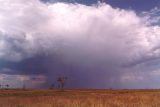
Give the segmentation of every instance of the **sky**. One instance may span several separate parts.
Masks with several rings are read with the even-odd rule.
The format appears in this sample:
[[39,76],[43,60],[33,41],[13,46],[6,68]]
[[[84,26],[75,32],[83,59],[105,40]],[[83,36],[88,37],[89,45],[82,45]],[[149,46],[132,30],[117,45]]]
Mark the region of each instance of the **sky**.
[[64,76],[69,77],[64,87],[71,88],[87,88],[106,89],[110,88],[119,89],[139,89],[160,88],[160,19],[160,0],[154,0],[150,1],[142,0],[105,0],[101,1],[91,0],[0,0],[0,84],[4,86],[8,84],[13,88],[18,88],[23,87],[24,83],[29,88],[48,88],[51,84],[55,84],[56,88],[58,85],[57,78]]
[[[95,4],[100,1],[108,4],[115,8],[116,7],[123,9],[131,9],[135,11],[141,12],[142,11],[149,11],[155,7],[159,7],[160,5],[160,1],[158,0],[152,0],[148,1],[144,0],[59,0],[60,3],[61,2],[68,2],[75,3],[79,3],[87,5],[90,5]],[[53,0],[40,0],[44,2],[48,2],[53,3],[58,1],[58,0],[57,1]]]

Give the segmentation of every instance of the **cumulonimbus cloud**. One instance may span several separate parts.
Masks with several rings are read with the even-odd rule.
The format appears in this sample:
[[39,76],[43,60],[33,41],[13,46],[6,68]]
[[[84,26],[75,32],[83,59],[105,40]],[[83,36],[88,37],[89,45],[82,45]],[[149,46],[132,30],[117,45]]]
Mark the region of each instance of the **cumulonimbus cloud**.
[[149,18],[148,21],[145,17],[139,16],[132,10],[127,10],[116,8],[114,8],[107,4],[97,4],[90,6],[80,4],[64,3],[52,3],[54,4],[47,3],[43,3],[38,0],[11,0],[1,0],[0,3],[0,59],[16,62],[24,60],[28,58],[33,57],[37,55],[52,56],[57,55],[61,58],[58,60],[62,60],[66,63],[70,63],[74,65],[79,66],[86,69],[96,66],[97,70],[104,71],[108,70],[116,71],[122,67],[135,65],[144,61],[156,58],[160,56],[160,27],[157,25],[155,26],[151,24]]

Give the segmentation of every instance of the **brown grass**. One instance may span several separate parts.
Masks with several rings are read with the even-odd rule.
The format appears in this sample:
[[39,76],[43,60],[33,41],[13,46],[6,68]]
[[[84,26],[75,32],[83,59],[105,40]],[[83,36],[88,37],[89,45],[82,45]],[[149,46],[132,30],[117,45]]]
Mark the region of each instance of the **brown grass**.
[[160,107],[160,90],[66,90],[62,92],[58,90],[25,90],[27,91],[19,90],[0,90],[0,107]]

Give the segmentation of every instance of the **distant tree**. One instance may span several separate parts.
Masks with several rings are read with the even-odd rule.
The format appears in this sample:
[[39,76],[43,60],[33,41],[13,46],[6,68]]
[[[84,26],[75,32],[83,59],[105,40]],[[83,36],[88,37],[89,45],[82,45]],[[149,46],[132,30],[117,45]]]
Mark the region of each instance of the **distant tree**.
[[64,88],[64,86],[66,82],[68,79],[67,77],[58,77],[57,81],[61,84],[60,85],[61,90],[65,89]]
[[54,84],[50,84],[52,85],[48,88],[50,89],[54,89],[55,85]]
[[1,90],[2,86],[0,83],[0,88]]
[[24,83],[22,89],[25,90],[26,89],[26,85]]
[[59,83],[58,86],[59,89],[61,87]]
[[9,84],[7,84],[5,86],[7,90],[9,88]]
[[112,90],[112,88],[108,88],[111,90]]

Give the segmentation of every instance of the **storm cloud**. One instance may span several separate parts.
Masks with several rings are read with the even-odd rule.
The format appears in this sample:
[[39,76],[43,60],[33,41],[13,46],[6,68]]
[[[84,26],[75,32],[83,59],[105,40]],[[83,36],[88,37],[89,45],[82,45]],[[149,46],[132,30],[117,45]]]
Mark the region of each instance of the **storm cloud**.
[[[126,10],[112,7],[108,4],[102,3],[95,4],[91,6],[81,5],[83,4],[61,3],[44,3],[38,0],[11,0],[0,0],[0,69],[1,67],[0,73],[4,75],[39,76],[45,78],[45,82],[41,82],[43,86],[47,85],[55,81],[58,76],[64,75],[69,77],[68,87],[103,88],[107,88],[111,87],[116,88],[137,88],[146,87],[148,83],[155,83],[149,87],[155,87],[157,83],[155,79],[158,75],[153,75],[158,72],[159,68],[160,46],[160,26],[154,23],[159,23],[159,19],[157,15],[152,18],[152,14],[160,10],[157,8],[153,9],[157,11],[145,12],[140,17],[133,10]],[[156,62],[158,66],[152,64]]]

